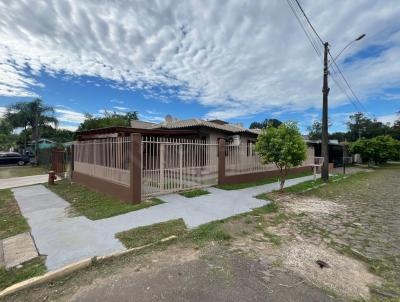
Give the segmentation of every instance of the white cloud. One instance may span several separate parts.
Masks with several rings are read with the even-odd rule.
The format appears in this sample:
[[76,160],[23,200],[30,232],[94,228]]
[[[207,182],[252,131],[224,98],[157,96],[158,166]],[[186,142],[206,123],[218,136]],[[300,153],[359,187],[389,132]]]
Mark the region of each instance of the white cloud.
[[[0,95],[23,96],[33,96],[32,87],[39,84],[33,77],[44,71],[54,75],[60,72],[67,76],[96,76],[111,81],[111,85],[119,89],[141,89],[148,92],[148,96],[167,102],[170,96],[177,95],[184,101],[196,101],[211,108],[206,118],[233,118],[257,113],[267,110],[302,110],[313,107],[320,108],[322,66],[285,1],[278,0],[245,2],[240,0],[226,1],[169,0],[155,2],[151,1],[36,1],[34,7],[29,0],[0,2]],[[302,4],[321,36],[332,44],[332,53],[336,52],[361,33],[367,32],[366,38],[350,47],[342,59],[364,48],[376,45],[385,48],[380,55],[366,59],[352,61],[343,68],[359,97],[363,100],[371,96],[383,94],[386,89],[400,86],[400,33],[398,27],[400,16],[400,7],[397,0],[377,1],[355,1],[335,0],[319,1],[303,0]],[[333,108],[347,102],[346,97],[332,84],[329,103]],[[122,101],[109,100],[118,104]]]
[[57,119],[61,122],[64,123],[70,123],[77,124],[82,123],[85,119],[85,115],[82,113],[71,110],[65,109],[56,108],[55,110]]
[[60,129],[64,129],[72,131],[76,131],[78,127],[78,125],[70,125],[61,123],[58,127]]
[[6,114],[7,110],[7,108],[5,107],[0,107],[0,118],[1,118]]
[[391,114],[389,115],[378,116],[377,119],[377,120],[385,124],[389,123],[392,124],[398,119],[400,118],[400,115],[398,114]]
[[113,106],[113,108],[118,110],[121,111],[125,111],[129,109],[130,108],[119,106]]

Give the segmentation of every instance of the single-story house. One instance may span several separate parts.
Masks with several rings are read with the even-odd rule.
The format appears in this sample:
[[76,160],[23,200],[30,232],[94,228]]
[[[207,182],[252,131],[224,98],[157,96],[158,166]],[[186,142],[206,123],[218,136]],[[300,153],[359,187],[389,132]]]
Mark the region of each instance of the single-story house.
[[225,139],[227,143],[231,143],[238,144],[242,143],[255,142],[259,133],[260,129],[248,129],[239,124],[233,124],[218,120],[210,120],[208,121],[199,119],[177,120],[168,119],[164,122],[159,124],[140,121],[131,121],[131,127],[110,127],[77,132],[77,136],[78,140],[85,140],[127,136],[133,133],[140,133],[144,136],[169,137],[192,139],[199,139],[203,141],[216,142],[221,138]]

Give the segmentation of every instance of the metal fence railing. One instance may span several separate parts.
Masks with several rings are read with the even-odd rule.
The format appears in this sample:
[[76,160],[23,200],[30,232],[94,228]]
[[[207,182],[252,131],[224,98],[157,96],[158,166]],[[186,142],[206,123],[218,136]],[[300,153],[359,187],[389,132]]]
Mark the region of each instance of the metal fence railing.
[[130,185],[130,173],[129,169],[131,141],[129,137],[119,137],[115,138],[97,139],[94,140],[77,142],[74,146],[74,170],[77,172],[114,182],[128,186]]
[[202,140],[144,137],[142,144],[142,196],[147,197],[169,192],[173,192],[213,185],[217,183],[218,163],[217,155],[218,149],[218,144]]

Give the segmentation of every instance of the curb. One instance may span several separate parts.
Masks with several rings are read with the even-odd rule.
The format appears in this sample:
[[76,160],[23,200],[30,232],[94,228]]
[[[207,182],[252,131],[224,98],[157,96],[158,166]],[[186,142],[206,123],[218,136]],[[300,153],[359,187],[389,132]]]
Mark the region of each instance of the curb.
[[7,296],[15,293],[21,290],[29,288],[70,274],[77,271],[91,266],[95,262],[101,262],[110,259],[119,257],[130,253],[136,251],[141,250],[154,245],[158,243],[162,243],[167,242],[173,240],[177,238],[177,236],[173,235],[168,237],[164,238],[157,242],[116,252],[103,256],[96,256],[92,258],[87,258],[71,264],[57,270],[49,272],[41,276],[34,277],[15,284],[8,287],[0,292],[0,298],[3,298]]

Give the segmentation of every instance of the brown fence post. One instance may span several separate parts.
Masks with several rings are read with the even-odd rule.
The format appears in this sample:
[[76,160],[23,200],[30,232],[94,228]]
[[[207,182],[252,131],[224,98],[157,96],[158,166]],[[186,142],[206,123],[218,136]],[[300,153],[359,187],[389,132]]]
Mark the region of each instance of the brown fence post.
[[131,203],[141,203],[142,170],[142,146],[141,148],[142,142],[142,135],[139,133],[132,133],[131,136],[131,145],[130,168],[130,181]]
[[218,146],[218,184],[222,184],[224,183],[225,173],[225,139],[219,139]]

